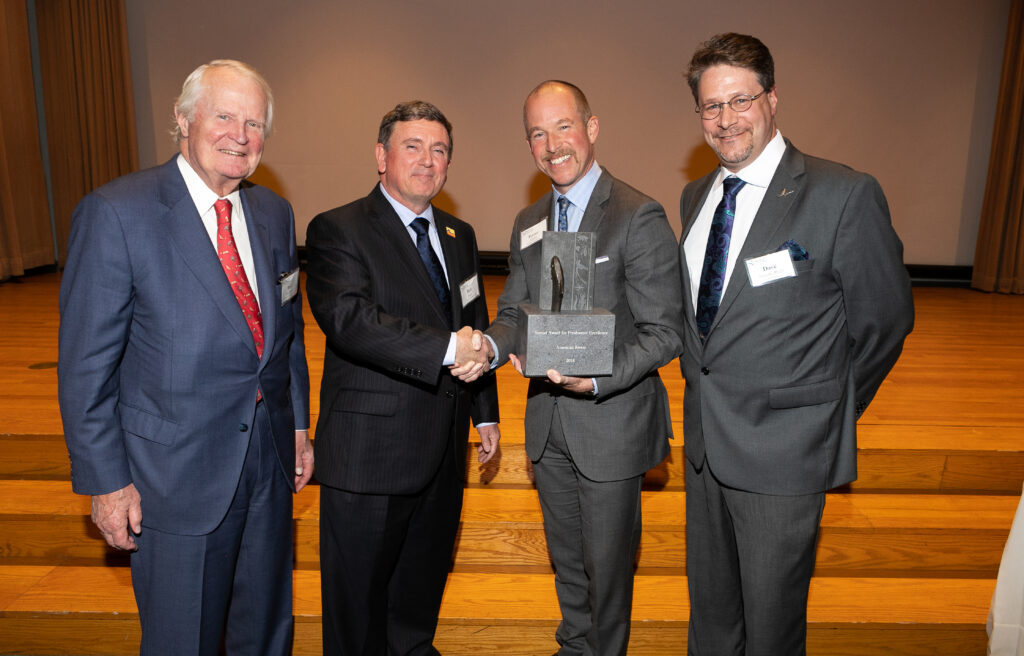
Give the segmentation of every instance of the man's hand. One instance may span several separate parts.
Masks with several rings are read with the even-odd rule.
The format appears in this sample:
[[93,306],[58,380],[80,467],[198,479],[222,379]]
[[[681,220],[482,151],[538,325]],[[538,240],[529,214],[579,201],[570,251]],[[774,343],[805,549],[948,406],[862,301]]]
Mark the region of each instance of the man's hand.
[[464,382],[472,382],[490,369],[490,362],[493,357],[490,343],[479,330],[474,330],[467,325],[456,333],[456,348],[455,363],[450,368],[451,373]]
[[552,383],[572,392],[579,394],[589,394],[593,392],[594,387],[592,378],[583,378],[559,374],[558,370],[550,369],[546,373],[548,380]]
[[295,492],[297,493],[308,483],[312,476],[314,468],[314,456],[313,447],[308,434],[308,430],[295,430],[295,446],[296,450],[295,459],[295,480],[294,478]]
[[112,493],[92,496],[92,520],[108,544],[118,550],[134,551],[138,548],[133,534],[140,534],[142,516],[140,495],[132,483]]
[[[559,374],[558,370],[550,369],[546,373],[547,379],[552,383],[559,386],[568,391],[579,394],[589,394],[593,392],[593,382],[592,378],[583,378]],[[516,370],[521,374],[523,374],[522,364],[517,355],[510,353],[509,358]]]
[[477,429],[480,436],[481,442],[478,448],[478,462],[482,464],[488,462],[497,453],[499,444],[500,435],[500,431],[497,423],[492,425],[482,426]]

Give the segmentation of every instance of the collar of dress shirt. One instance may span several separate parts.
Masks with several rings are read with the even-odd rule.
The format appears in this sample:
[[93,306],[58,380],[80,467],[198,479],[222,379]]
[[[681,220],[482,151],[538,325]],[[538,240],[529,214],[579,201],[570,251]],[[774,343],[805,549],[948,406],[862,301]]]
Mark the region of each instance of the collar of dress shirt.
[[[573,207],[578,208],[581,213],[585,211],[587,205],[599,178],[602,173],[602,169],[595,160],[588,172],[573,185],[564,196],[568,198]],[[553,188],[555,207],[557,207],[557,199],[563,195]],[[557,208],[555,214],[557,217]]]
[[727,177],[734,175],[748,184],[765,189],[770,183],[786,149],[786,145],[780,131],[776,130],[775,135],[762,152],[754,161],[739,171],[734,173],[723,167],[719,167],[719,174],[714,184],[719,185]]
[[[180,153],[177,158],[177,165],[182,175],[190,196],[201,217],[211,210],[215,202],[220,198],[214,191],[210,189],[186,160]],[[226,198],[231,202],[233,210],[238,207],[238,211],[242,211],[240,207],[240,194],[237,186]]]
[[434,223],[433,209],[430,203],[423,213],[417,214],[401,203],[393,198],[386,190],[382,184],[378,184],[381,192],[391,205],[404,225],[407,229],[416,218],[423,217],[429,222],[432,227]]

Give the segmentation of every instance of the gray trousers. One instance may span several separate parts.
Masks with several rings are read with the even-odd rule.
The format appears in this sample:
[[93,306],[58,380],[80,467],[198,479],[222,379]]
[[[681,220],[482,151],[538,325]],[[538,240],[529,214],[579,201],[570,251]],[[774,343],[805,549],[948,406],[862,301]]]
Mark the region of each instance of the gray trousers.
[[584,478],[574,463],[566,445],[558,413],[556,408],[544,453],[533,465],[542,510],[549,553],[555,568],[555,585],[562,616],[556,635],[562,656],[614,656],[626,654],[629,637],[633,589],[634,562],[641,532],[640,490],[642,475],[619,481],[599,482]]
[[706,461],[699,473],[687,459],[686,466],[686,561],[691,607],[687,649],[691,656],[801,656],[806,653],[806,609],[810,579],[815,565],[817,535],[825,500],[825,493],[796,496],[781,496],[758,494],[725,487],[715,478]]

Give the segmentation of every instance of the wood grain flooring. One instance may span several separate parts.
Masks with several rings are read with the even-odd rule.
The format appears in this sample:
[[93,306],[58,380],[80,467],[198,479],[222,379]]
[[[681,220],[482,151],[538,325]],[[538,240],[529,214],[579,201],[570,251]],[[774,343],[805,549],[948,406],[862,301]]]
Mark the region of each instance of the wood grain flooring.
[[[915,288],[917,321],[900,361],[859,423],[858,481],[828,494],[809,606],[809,655],[979,656],[985,653],[984,625],[1001,552],[1024,481],[1024,298],[945,288]],[[56,394],[57,273],[0,283],[0,552],[0,654],[137,654],[138,624],[125,557],[106,549],[88,518],[89,500],[71,493]],[[498,372],[503,436],[499,461],[482,467],[471,460],[458,547],[442,609],[436,644],[443,654],[548,654],[554,651],[558,610],[531,470],[522,445],[526,382],[506,367]],[[675,361],[661,370],[670,395],[676,435],[670,457],[646,476],[643,496],[644,530],[639,553],[630,655],[685,654],[688,600],[686,595],[681,422],[684,385]],[[296,497],[294,521],[296,546],[294,654],[320,654],[317,486],[312,486]],[[324,340],[306,310],[307,355],[315,391],[321,375]],[[484,277],[492,315],[503,278]],[[320,400],[311,399],[315,422]]]

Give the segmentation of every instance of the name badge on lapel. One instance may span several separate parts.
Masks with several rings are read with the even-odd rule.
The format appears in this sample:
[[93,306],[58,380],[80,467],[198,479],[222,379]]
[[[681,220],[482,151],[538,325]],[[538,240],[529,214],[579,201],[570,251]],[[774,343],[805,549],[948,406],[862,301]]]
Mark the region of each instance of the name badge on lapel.
[[783,279],[797,276],[788,250],[783,250],[766,255],[745,260],[749,280],[751,287],[757,287]]
[[547,228],[547,217],[546,217],[533,226],[521,231],[520,236],[520,249],[522,250],[541,240],[544,232]]
[[294,271],[282,273],[278,280],[281,294],[281,307],[296,296],[298,290],[299,276],[299,268],[292,270]]
[[460,290],[462,302],[462,306],[465,307],[480,296],[480,288],[478,279],[478,275],[475,273],[460,284]]

